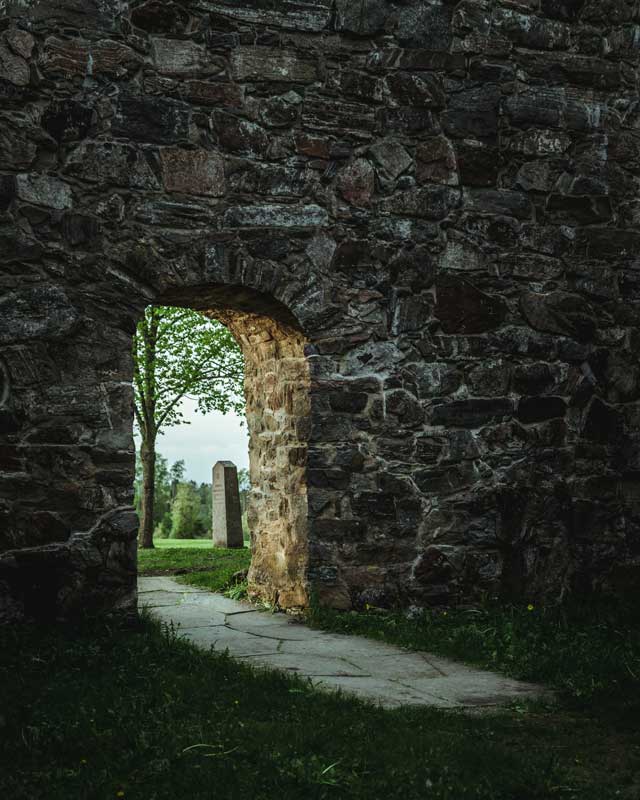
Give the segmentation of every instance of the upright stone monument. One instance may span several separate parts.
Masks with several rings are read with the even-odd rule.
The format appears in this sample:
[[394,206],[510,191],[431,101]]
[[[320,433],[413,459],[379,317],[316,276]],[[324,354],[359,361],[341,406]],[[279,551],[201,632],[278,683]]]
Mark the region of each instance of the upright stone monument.
[[213,498],[213,540],[214,546],[224,548],[242,548],[244,543],[241,514],[237,468],[231,461],[218,461],[213,468],[212,490]]

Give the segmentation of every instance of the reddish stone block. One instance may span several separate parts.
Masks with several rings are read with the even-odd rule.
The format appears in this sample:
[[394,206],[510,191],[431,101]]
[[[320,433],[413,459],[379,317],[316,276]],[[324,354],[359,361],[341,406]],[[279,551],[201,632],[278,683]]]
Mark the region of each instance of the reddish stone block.
[[224,163],[222,157],[216,153],[204,150],[186,150],[178,148],[167,148],[160,151],[160,155],[164,184],[167,191],[187,194],[202,195],[217,197],[224,195],[225,191]]

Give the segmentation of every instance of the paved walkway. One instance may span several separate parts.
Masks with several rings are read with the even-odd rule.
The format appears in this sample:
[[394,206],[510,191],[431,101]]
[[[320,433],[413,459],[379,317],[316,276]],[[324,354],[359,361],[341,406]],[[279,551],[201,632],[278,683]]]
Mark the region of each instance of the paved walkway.
[[171,578],[139,578],[140,606],[147,606],[156,617],[165,622],[173,622],[180,635],[206,650],[227,651],[232,657],[253,665],[272,668],[309,678],[317,688],[342,690],[391,708],[407,705],[424,705],[448,708],[496,706],[519,700],[536,698],[546,693],[541,687],[509,679],[497,674],[471,668],[430,654],[407,651],[397,647],[355,636],[334,634],[311,629],[287,615],[262,611],[247,603],[234,601],[223,596],[180,584]]

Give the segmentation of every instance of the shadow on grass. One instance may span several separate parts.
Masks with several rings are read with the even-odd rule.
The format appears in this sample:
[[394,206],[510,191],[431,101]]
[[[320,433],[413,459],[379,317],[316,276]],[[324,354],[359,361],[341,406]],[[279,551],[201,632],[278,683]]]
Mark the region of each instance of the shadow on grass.
[[539,800],[556,797],[595,800],[637,798],[634,776],[640,763],[636,740],[584,715],[561,712],[509,712],[478,716],[427,709],[384,711],[349,698],[317,693],[306,683],[274,673],[256,673],[226,657],[200,652],[144,618],[136,630],[100,624],[53,631],[32,627],[0,631],[0,743],[3,796],[15,800],[47,800],[120,797],[147,800],[187,800],[241,798],[290,800],[335,798],[449,800]]

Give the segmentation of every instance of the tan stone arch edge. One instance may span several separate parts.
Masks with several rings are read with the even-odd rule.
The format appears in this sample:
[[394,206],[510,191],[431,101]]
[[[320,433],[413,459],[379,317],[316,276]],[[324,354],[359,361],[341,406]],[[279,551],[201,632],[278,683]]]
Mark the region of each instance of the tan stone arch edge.
[[[166,293],[157,299],[157,303],[190,307],[226,325],[242,348],[245,359],[245,391],[252,490],[250,495],[248,518],[251,533],[252,561],[249,576],[250,596],[287,609],[307,607],[310,597],[308,570],[309,557],[308,548],[307,448],[311,430],[310,371],[306,353],[309,341],[296,317],[283,303],[271,296],[251,288],[221,284],[210,284]],[[214,445],[211,458],[216,461]]]

